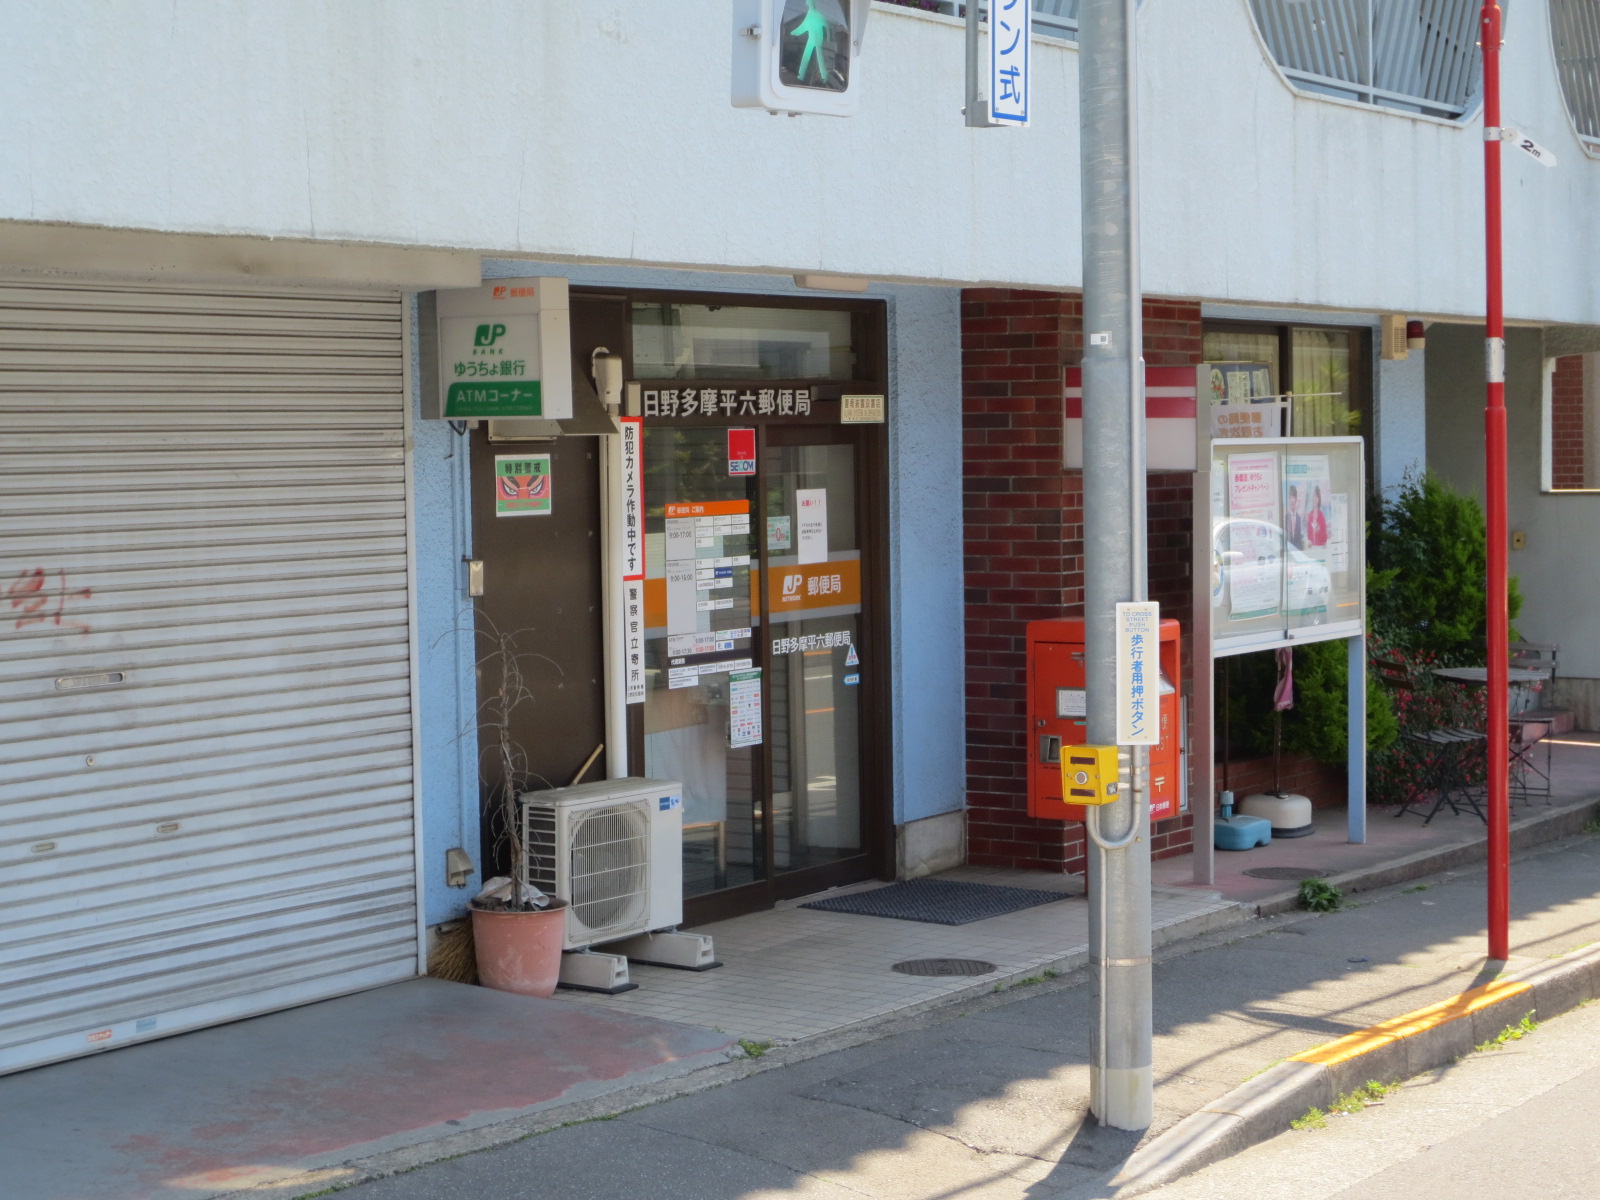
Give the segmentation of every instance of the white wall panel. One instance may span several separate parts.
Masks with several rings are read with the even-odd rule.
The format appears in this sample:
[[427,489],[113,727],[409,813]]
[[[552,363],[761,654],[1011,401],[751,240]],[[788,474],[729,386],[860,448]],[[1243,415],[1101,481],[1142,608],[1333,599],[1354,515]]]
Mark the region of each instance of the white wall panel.
[[[1026,129],[969,130],[961,123],[963,38],[959,20],[880,5],[874,10],[860,70],[866,89],[859,117],[783,119],[729,105],[731,12],[725,1],[593,0],[577,3],[280,0],[268,6],[158,0],[16,0],[0,7],[0,111],[10,135],[0,143],[0,218],[176,231],[359,241],[634,264],[858,273],[872,278],[1071,287],[1080,284],[1077,48],[1055,39],[1034,44],[1034,123]],[[1481,137],[1479,127],[1296,93],[1264,51],[1245,0],[1158,1],[1140,7],[1144,287],[1152,294],[1438,315],[1481,312]],[[1600,164],[1582,152],[1561,103],[1543,4],[1508,5],[1505,113],[1561,158],[1553,172],[1507,150],[1508,315],[1545,321],[1600,321],[1600,283],[1591,268],[1600,249]]]

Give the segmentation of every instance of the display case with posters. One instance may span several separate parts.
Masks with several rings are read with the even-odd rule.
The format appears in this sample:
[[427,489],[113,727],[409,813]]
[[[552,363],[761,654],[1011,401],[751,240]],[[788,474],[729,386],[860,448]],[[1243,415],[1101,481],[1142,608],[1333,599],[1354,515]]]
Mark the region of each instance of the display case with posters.
[[[1350,842],[1365,842],[1365,494],[1363,440],[1359,437],[1215,438],[1203,423],[1197,423],[1195,480],[1193,737],[1197,746],[1214,745],[1213,663],[1223,657],[1320,641],[1343,640],[1347,646],[1347,827]],[[1194,801],[1194,881],[1210,885],[1214,876],[1214,805]],[[1192,797],[1215,797],[1217,785],[1212,754],[1191,754]]]
[[1362,441],[1359,437],[1332,438],[1210,439],[1210,453],[1202,464],[1209,492],[1209,569],[1211,641],[1217,656],[1301,642],[1358,636],[1364,631],[1364,485]]

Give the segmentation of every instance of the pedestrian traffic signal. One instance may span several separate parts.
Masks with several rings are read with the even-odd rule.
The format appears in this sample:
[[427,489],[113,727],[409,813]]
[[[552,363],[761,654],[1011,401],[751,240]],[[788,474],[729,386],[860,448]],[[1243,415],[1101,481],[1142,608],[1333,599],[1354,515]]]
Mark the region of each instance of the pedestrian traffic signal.
[[860,87],[855,68],[871,0],[734,0],[732,103],[737,107],[762,108],[774,113],[850,116],[857,111]]

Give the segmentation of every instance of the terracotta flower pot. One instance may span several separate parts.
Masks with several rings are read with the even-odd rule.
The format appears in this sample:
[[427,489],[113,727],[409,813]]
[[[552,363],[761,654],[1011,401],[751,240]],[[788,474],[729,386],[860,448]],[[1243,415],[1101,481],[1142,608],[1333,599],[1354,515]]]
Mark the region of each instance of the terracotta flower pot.
[[476,960],[481,984],[489,988],[548,999],[554,993],[559,973],[567,909],[566,901],[552,899],[548,908],[530,912],[496,911],[471,907],[471,914]]

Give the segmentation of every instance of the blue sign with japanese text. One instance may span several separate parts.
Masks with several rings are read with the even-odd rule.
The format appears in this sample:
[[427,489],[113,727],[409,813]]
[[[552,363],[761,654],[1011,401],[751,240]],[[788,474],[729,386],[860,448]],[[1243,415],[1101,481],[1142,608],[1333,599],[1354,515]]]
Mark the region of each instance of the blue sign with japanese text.
[[1029,80],[1032,0],[990,0],[989,10],[990,30],[990,118],[996,122],[1026,126],[1029,119]]

